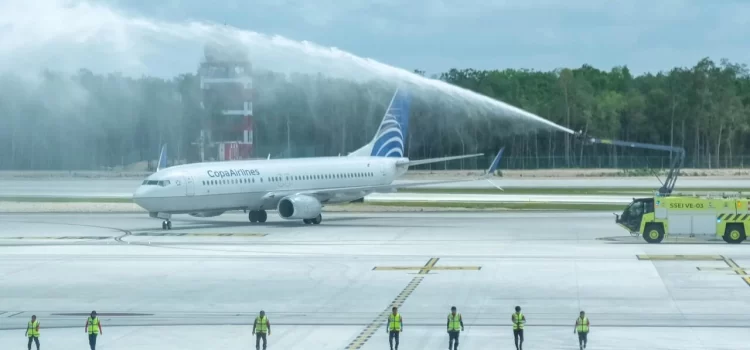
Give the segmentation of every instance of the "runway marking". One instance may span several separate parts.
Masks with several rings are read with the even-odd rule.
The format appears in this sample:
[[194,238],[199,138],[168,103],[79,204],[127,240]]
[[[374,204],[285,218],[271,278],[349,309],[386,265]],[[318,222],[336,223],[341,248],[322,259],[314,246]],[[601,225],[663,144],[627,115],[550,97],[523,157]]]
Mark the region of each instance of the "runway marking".
[[746,269],[739,266],[733,259],[720,255],[637,255],[638,260],[650,260],[673,261],[722,261],[729,266],[725,268],[723,267],[718,268],[716,267],[695,267],[699,271],[733,271],[736,275],[741,276],[744,282],[750,287],[750,274],[747,273]]
[[419,270],[418,274],[429,274],[430,271],[435,270],[480,270],[482,266],[434,266],[440,258],[431,258],[426,266],[421,267],[399,266],[377,266],[373,268],[373,270],[382,271],[394,271],[415,270]]
[[[134,313],[105,313],[107,312],[101,313],[97,312],[97,316],[150,316],[154,316],[154,314]],[[90,313],[53,313],[52,316],[90,316]]]
[[720,261],[724,258],[720,255],[637,255],[638,260],[652,260],[675,261]]
[[0,239],[28,240],[36,240],[34,239],[43,240],[58,239],[63,240],[67,239],[71,240],[76,239],[92,239],[96,240],[109,239],[114,237],[112,236],[29,236],[25,237],[21,236],[19,237],[0,237]]
[[185,236],[198,237],[263,237],[268,235],[264,233],[175,233],[167,232],[163,233],[159,232],[143,232],[141,233],[132,233],[131,236],[140,236],[159,237],[163,236],[168,237],[181,237]]
[[428,274],[430,269],[432,269],[439,259],[440,258],[431,258],[424,266],[420,268],[418,275],[414,277],[411,281],[391,303],[369,324],[362,330],[359,334],[346,348],[348,350],[353,350],[360,349],[373,335],[383,324],[387,319],[388,315],[392,312],[392,307],[401,308],[405,301],[414,291],[422,281],[424,279],[424,275]]
[[727,258],[722,256],[722,260],[729,266],[725,268],[707,267],[696,267],[700,271],[733,271],[735,275],[741,276],[743,280],[750,287],[750,276],[747,272],[745,268],[740,267],[733,259]]

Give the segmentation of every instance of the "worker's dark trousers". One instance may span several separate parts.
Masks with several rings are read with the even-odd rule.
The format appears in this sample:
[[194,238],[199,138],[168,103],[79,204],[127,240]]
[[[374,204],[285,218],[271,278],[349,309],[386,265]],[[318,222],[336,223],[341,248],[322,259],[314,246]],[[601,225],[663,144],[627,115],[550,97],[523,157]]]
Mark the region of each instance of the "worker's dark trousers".
[[585,348],[587,343],[587,336],[588,332],[578,332],[579,344],[581,348]]
[[36,348],[38,350],[40,347],[40,345],[38,337],[29,337],[28,344],[28,350],[32,349],[31,348],[32,342],[35,342]]
[[523,329],[513,329],[515,344],[517,350],[521,350],[522,348],[522,344],[524,340]]
[[263,349],[265,350],[267,345],[267,340],[266,333],[256,333],[256,349],[260,350],[260,344],[261,338],[263,341]]
[[91,350],[95,350],[96,346],[97,334],[89,334],[89,342],[90,348]]
[[454,350],[458,349],[459,341],[459,334],[460,332],[456,330],[457,331],[449,331],[449,350],[453,349]]
[[399,331],[390,331],[389,336],[389,342],[391,350],[393,350],[394,348],[393,341],[395,337],[395,348],[397,350],[399,345]]

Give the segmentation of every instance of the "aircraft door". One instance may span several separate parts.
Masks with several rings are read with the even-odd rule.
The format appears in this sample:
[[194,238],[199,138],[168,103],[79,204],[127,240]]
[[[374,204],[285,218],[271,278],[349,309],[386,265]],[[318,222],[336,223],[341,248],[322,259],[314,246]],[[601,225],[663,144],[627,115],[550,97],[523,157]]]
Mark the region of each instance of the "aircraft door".
[[185,178],[186,182],[186,195],[189,196],[193,196],[195,192],[193,178],[189,176],[188,176]]

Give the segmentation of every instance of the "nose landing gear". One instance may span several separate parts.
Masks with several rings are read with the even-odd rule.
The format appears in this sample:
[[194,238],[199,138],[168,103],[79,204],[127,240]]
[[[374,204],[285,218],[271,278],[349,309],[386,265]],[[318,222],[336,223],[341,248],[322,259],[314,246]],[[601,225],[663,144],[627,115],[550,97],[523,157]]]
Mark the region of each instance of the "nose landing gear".
[[170,220],[166,220],[162,222],[162,229],[165,230],[170,230],[172,229],[172,225]]

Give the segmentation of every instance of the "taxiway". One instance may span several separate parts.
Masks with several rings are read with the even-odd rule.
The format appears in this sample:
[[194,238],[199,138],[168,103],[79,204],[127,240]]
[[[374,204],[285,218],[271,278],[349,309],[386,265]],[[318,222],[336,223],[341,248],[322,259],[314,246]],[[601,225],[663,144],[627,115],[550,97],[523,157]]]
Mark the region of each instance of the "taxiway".
[[211,218],[174,217],[172,231],[161,231],[160,221],[140,214],[0,214],[0,349],[26,346],[21,336],[32,313],[39,316],[43,348],[86,348],[87,336],[81,331],[90,310],[99,312],[104,331],[98,342],[102,349],[183,349],[252,348],[251,322],[259,310],[265,310],[272,325],[269,349],[382,349],[388,346],[384,315],[396,304],[404,318],[401,349],[432,349],[446,346],[445,319],[451,306],[456,305],[466,324],[460,349],[511,348],[513,343],[509,320],[514,306],[520,305],[528,319],[524,349],[578,349],[572,326],[579,311],[585,309],[592,323],[588,349],[736,349],[745,347],[750,309],[750,257],[744,245],[729,245],[710,237],[674,240],[653,246],[627,234],[614,224],[612,214],[576,212],[426,213],[382,213],[326,214],[321,226],[281,220],[272,214],[265,225],[251,225],[241,213]]

